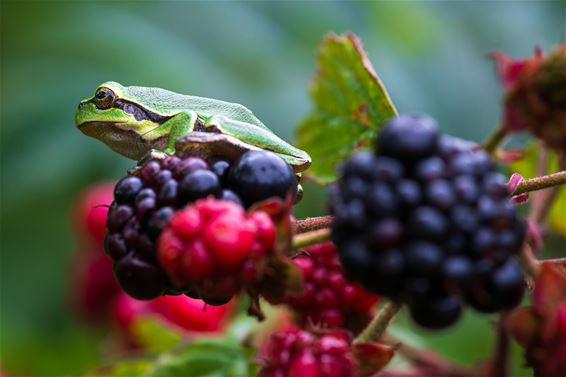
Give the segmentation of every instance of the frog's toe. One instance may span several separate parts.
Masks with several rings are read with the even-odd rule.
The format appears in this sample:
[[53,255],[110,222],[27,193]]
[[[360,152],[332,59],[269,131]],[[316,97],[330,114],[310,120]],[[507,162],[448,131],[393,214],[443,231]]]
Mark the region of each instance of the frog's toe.
[[161,160],[165,159],[168,155],[167,153],[157,150],[153,149],[147,153],[139,160],[137,165],[140,166],[151,160]]

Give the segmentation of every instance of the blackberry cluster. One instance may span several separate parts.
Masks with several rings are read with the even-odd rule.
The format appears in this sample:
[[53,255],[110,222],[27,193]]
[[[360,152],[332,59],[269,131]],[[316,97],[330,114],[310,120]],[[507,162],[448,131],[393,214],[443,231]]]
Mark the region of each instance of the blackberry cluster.
[[252,285],[260,280],[264,267],[266,254],[273,250],[276,234],[273,222],[267,213],[258,210],[247,215],[241,207],[229,201],[210,199],[201,199],[193,205],[175,213],[157,243],[159,263],[177,289],[188,293],[192,297],[201,298],[207,303],[213,305],[221,305],[226,303],[245,286]]
[[364,290],[359,284],[348,282],[344,277],[344,273],[339,261],[335,246],[331,242],[312,246],[304,250],[304,254],[293,259],[293,263],[302,270],[304,281],[304,287],[302,295],[288,297],[286,301],[293,309],[297,316],[297,320],[302,327],[314,324],[323,328],[348,328],[354,330],[360,330],[368,323],[372,315],[372,309],[378,301],[378,297]]
[[182,158],[170,156],[161,161],[149,161],[140,168],[138,176],[127,176],[117,183],[114,190],[114,201],[110,207],[107,223],[107,232],[104,243],[106,252],[114,262],[114,273],[122,288],[131,296],[138,299],[152,299],[164,294],[179,294],[158,264],[155,243],[175,211],[199,199],[209,197],[231,201],[247,208],[256,202],[275,196],[283,198],[297,191],[297,180],[292,168],[283,160],[273,153],[265,151],[248,151],[232,164],[226,160],[207,161],[196,157]]
[[505,178],[496,172],[494,164],[488,155],[471,143],[438,133],[435,121],[428,116],[404,115],[389,121],[378,136],[376,153],[362,152],[353,155],[343,166],[341,179],[331,190],[331,211],[335,216],[332,235],[347,275],[372,292],[409,303],[413,319],[424,327],[435,328],[446,327],[457,320],[465,302],[481,312],[493,312],[512,307],[520,301],[524,289],[521,269],[513,257],[519,250],[525,235],[525,226],[510,200]]
[[291,329],[275,333],[270,339],[263,356],[266,365],[260,370],[258,377],[284,377],[307,376],[330,377],[352,377],[357,376],[357,364],[351,348],[351,337],[344,331],[330,331],[319,335],[301,330]]

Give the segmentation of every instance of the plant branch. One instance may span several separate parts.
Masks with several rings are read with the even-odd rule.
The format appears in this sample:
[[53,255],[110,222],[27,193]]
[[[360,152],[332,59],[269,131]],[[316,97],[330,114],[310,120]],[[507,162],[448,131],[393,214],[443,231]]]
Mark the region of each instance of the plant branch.
[[487,152],[491,155],[493,155],[499,146],[503,141],[505,139],[506,133],[505,129],[501,126],[497,127],[488,137],[488,139],[484,142],[483,146],[486,152]]
[[[531,200],[531,204],[529,212],[529,218],[537,224],[541,222],[539,220],[541,213],[542,201],[544,201],[545,191],[541,190],[532,194]],[[539,150],[537,158],[536,171],[536,176],[542,176],[548,174],[548,149],[543,142],[539,142]]]
[[540,264],[545,264],[564,265],[562,266],[566,267],[566,257],[562,258],[549,259],[539,260],[538,263]]
[[389,334],[385,334],[381,339],[383,343],[394,348],[398,354],[404,358],[417,368],[421,373],[424,371],[429,371],[435,375],[445,375],[463,377],[470,377],[471,375],[470,370],[447,360],[437,353],[431,350],[423,348],[419,348],[406,343]]
[[330,216],[321,216],[317,217],[313,217],[295,221],[296,233],[302,233],[329,227],[331,225],[333,218]]
[[[560,191],[561,187],[560,186],[556,186],[549,189],[541,191],[538,200],[537,206],[533,206],[529,218],[537,224],[543,223],[547,216],[554,202]],[[565,172],[566,166],[566,154],[562,153],[557,155],[559,169]],[[540,174],[537,170],[537,175],[540,176],[546,173],[546,170],[543,170]]]
[[518,256],[519,261],[522,265],[523,269],[529,276],[533,281],[537,277],[540,271],[540,265],[538,261],[534,256],[532,252],[531,246],[526,242],[525,242],[519,255]]
[[390,301],[382,308],[363,331],[358,335],[354,341],[355,343],[373,342],[377,341],[380,337],[385,331],[387,327],[393,318],[401,308],[401,303],[394,301]]
[[497,332],[495,350],[493,360],[493,365],[494,371],[496,376],[501,377],[505,377],[509,375],[509,362],[510,340],[508,335],[504,327],[504,321],[507,314],[508,313],[502,312],[500,316],[499,320],[497,324]]
[[563,170],[556,173],[528,179],[525,179],[520,182],[515,190],[511,195],[516,195],[524,193],[543,189],[561,185],[566,183],[566,170]]
[[324,242],[330,241],[331,236],[331,232],[329,228],[324,228],[316,230],[295,235],[293,238],[292,246],[293,250],[296,250]]

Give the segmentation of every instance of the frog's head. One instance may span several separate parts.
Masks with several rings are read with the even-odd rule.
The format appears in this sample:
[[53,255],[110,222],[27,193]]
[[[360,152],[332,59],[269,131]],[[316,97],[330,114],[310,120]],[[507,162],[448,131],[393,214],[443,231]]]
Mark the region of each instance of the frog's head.
[[128,88],[114,82],[105,82],[96,88],[94,96],[86,99],[79,103],[75,118],[76,125],[83,133],[102,141],[115,151],[129,158],[138,159],[162,140],[150,140],[144,137],[170,117],[162,115],[144,105],[134,98],[128,98]]

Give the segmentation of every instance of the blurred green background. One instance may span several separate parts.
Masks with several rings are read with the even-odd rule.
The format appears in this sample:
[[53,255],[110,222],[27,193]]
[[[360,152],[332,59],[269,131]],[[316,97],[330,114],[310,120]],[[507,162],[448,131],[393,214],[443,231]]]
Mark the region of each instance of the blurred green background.
[[[0,365],[8,374],[42,376],[80,373],[99,364],[101,335],[77,323],[68,305],[70,261],[77,245],[70,228],[70,204],[78,192],[93,182],[120,178],[133,163],[113,153],[100,142],[84,137],[74,126],[74,111],[79,100],[92,95],[97,84],[111,79],[130,85],[157,86],[183,93],[207,96],[245,104],[284,139],[292,140],[294,127],[310,108],[306,89],[314,68],[315,47],[327,31],[352,31],[360,36],[373,63],[399,110],[427,112],[438,119],[443,131],[479,141],[497,124],[500,114],[499,102],[501,93],[488,52],[500,49],[515,57],[529,56],[537,45],[547,50],[564,39],[566,6],[564,1],[524,2],[233,2],[72,2],[68,1],[20,2],[1,1],[1,252]],[[467,315],[464,321],[448,333],[415,335],[415,341],[431,344],[452,358],[470,363],[491,351],[490,317]],[[310,185],[297,215],[321,214],[324,199]],[[413,332],[414,327],[400,320],[397,330]]]

